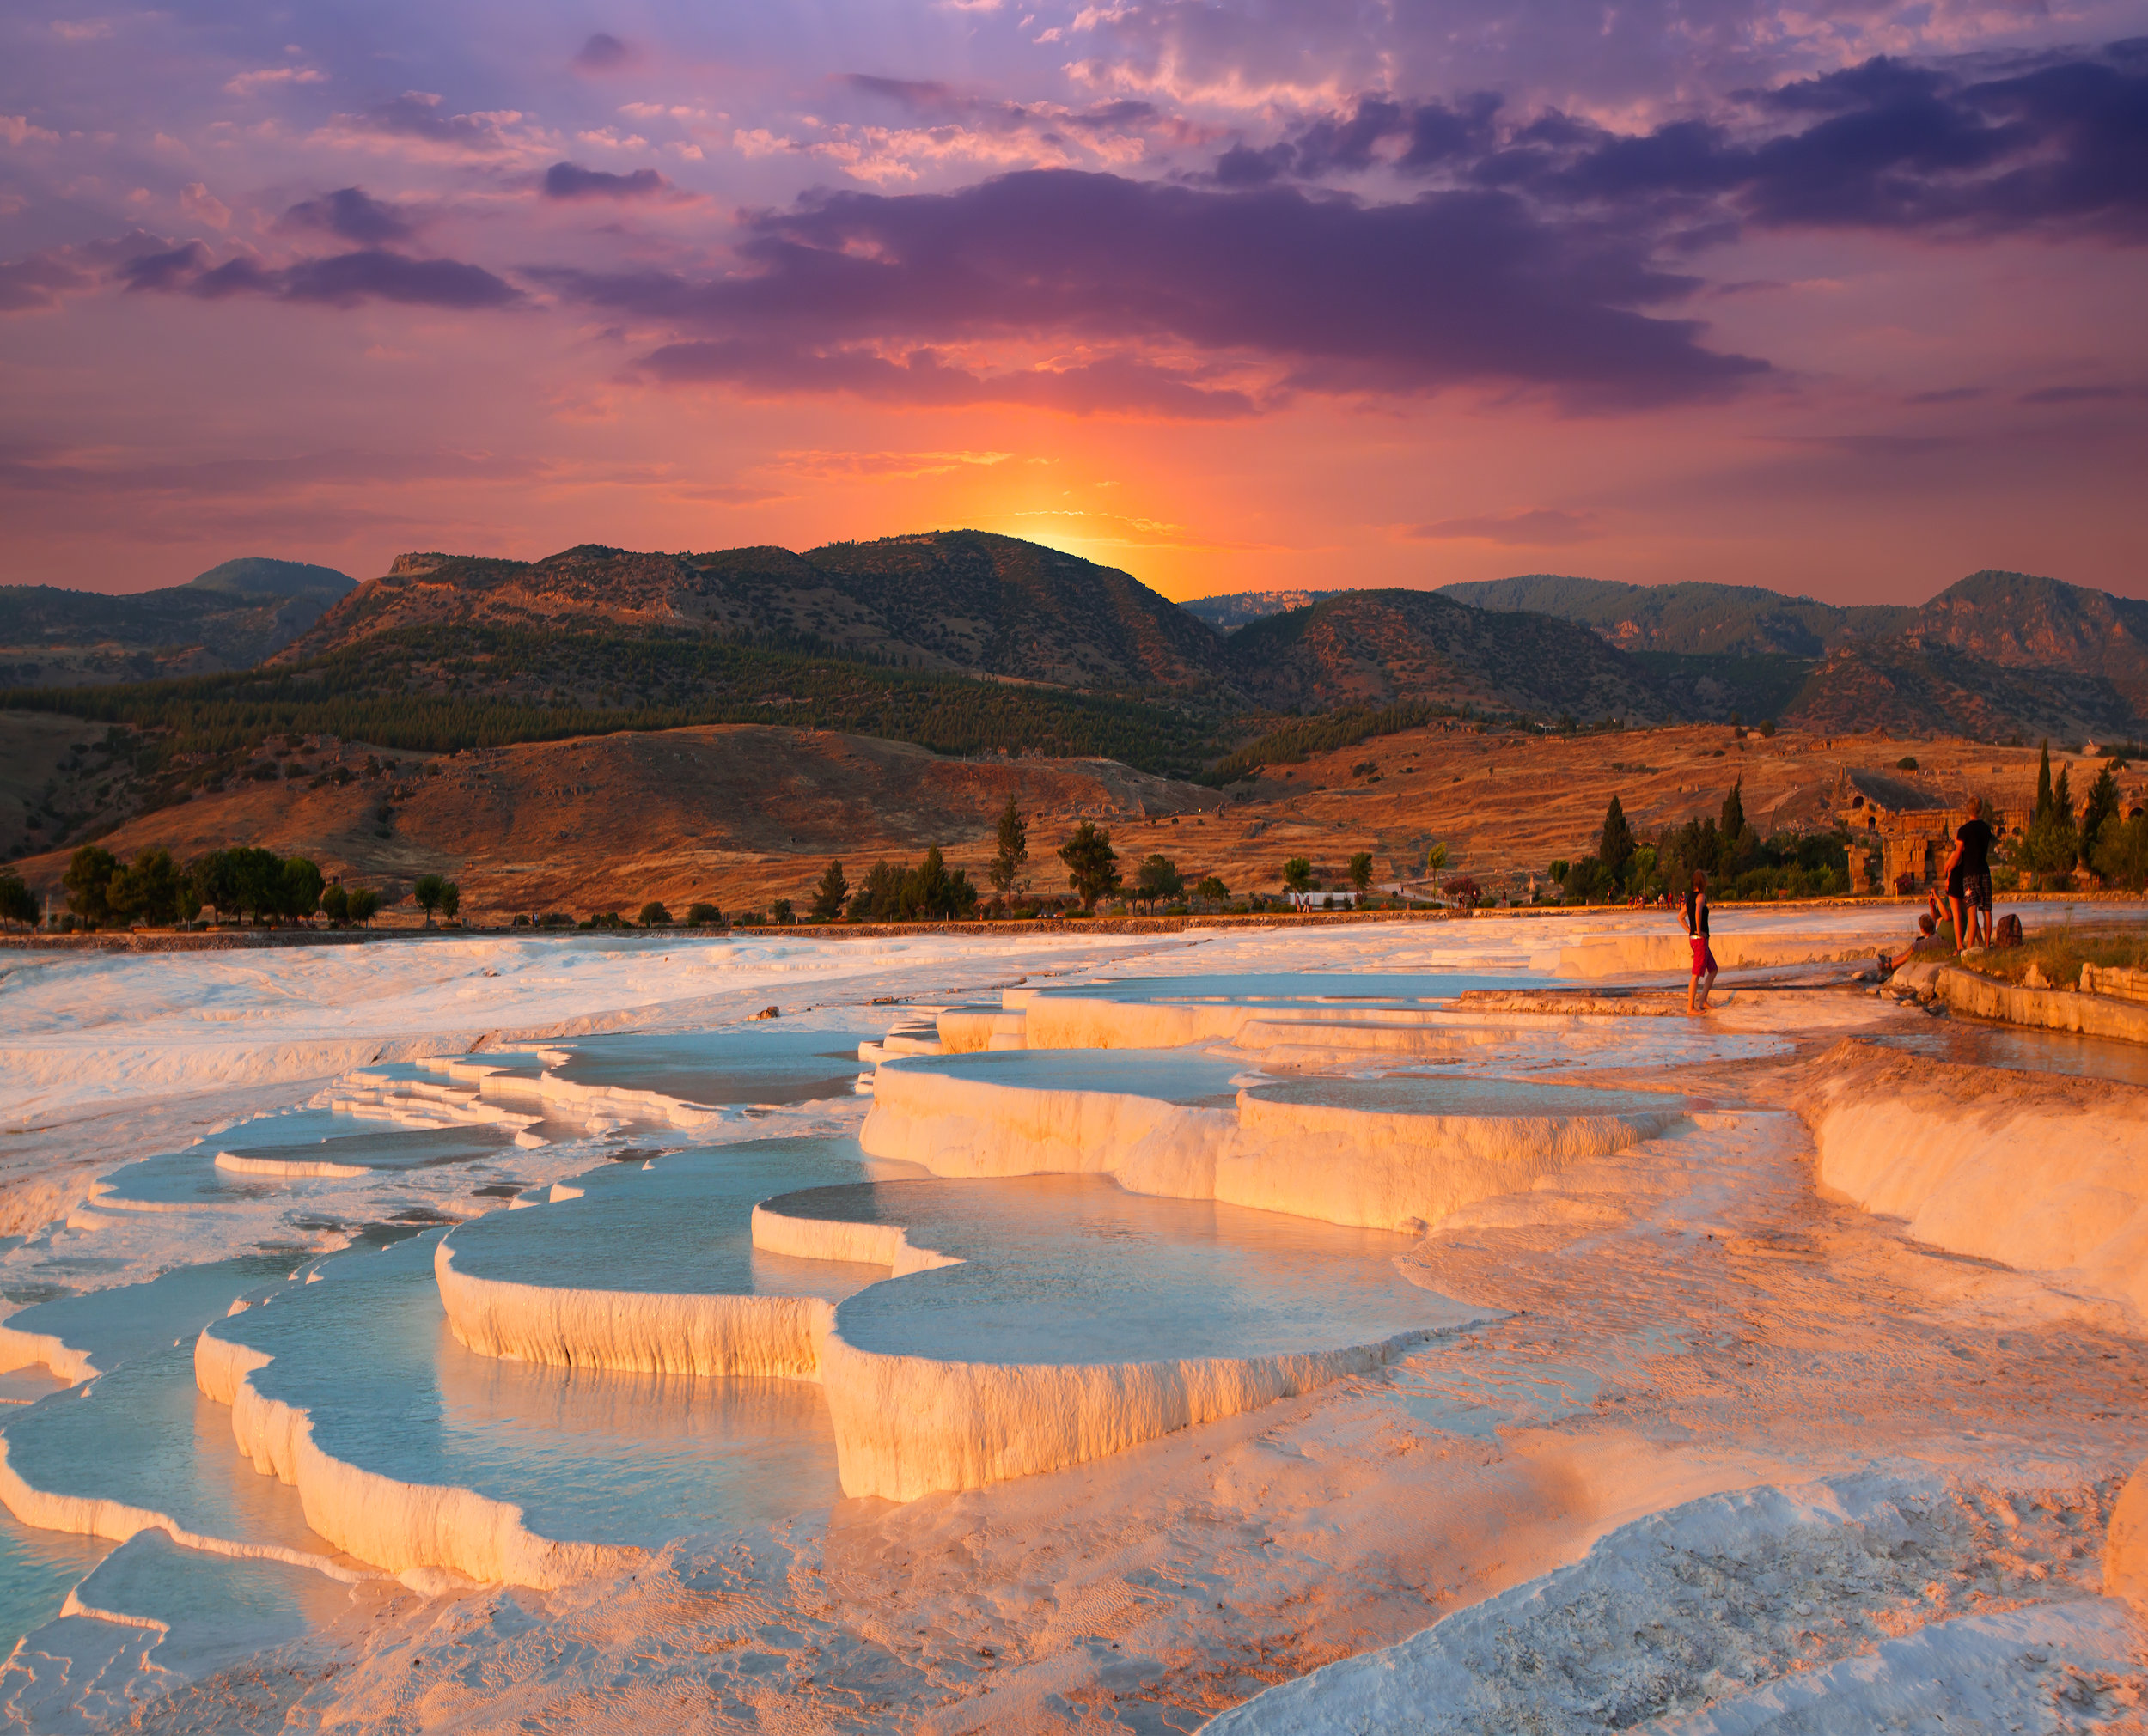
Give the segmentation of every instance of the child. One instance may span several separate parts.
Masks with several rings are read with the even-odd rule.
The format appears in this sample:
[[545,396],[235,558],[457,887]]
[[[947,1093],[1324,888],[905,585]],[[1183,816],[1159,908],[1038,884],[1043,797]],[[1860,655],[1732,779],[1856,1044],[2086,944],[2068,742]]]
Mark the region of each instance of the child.
[[1718,968],[1709,944],[1710,920],[1705,871],[1695,870],[1690,891],[1681,907],[1681,918],[1691,939],[1693,959],[1688,995],[1688,1014],[1705,1014]]

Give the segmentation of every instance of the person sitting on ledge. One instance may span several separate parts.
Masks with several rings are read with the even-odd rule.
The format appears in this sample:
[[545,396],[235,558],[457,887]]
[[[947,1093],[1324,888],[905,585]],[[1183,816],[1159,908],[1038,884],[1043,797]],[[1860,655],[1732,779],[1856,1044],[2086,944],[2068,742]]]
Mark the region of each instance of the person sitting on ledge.
[[1937,891],[1929,895],[1929,909],[1918,918],[1919,936],[1907,950],[1891,959],[1883,953],[1880,963],[1889,974],[1914,958],[1949,956],[1958,951],[1948,912],[1941,908]]

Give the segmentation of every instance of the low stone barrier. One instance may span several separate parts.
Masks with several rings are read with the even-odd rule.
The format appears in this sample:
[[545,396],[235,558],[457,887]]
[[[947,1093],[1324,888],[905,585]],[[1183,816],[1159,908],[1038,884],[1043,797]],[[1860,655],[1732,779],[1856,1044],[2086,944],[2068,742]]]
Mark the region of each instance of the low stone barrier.
[[2029,1026],[2139,1043],[2148,1043],[2148,1004],[2072,990],[2032,989],[2009,984],[1956,966],[1941,966],[1933,974],[1931,987],[1938,998],[1954,1012]]

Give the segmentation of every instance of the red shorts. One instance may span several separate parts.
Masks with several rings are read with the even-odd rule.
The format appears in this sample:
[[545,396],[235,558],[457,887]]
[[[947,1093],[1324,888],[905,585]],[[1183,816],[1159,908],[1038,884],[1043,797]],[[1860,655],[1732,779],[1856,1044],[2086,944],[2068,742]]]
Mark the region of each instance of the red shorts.
[[1711,950],[1706,936],[1691,936],[1693,953],[1692,976],[1697,978],[1704,975],[1716,972],[1718,967]]

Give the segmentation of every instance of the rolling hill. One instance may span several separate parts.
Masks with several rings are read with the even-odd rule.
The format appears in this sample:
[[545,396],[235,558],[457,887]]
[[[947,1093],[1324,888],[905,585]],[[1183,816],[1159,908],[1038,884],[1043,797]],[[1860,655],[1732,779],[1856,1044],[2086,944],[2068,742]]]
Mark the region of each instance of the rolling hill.
[[767,646],[921,672],[981,674],[1093,691],[1179,690],[1201,685],[1221,671],[1221,643],[1211,630],[1126,573],[1016,539],[962,530],[830,545],[798,554],[768,546],[674,556],[586,545],[531,563],[436,554],[400,556],[387,575],[346,599],[278,657],[285,665],[304,662],[400,629],[480,628],[682,636]]
[[1256,620],[1347,594],[1343,589],[1279,589],[1214,595],[1189,600],[1179,606],[1222,634],[1229,634]]
[[357,589],[356,582],[328,567],[248,557],[222,563],[182,585],[124,594],[72,591],[46,586],[0,586],[0,685],[32,687],[131,681],[252,667],[299,637],[338,600]]
[[1695,582],[1650,586],[1547,574],[1444,586],[1437,594],[1474,607],[1497,611],[1528,611],[1549,614],[1586,625],[1623,649],[1695,655],[1768,655],[1818,658],[1849,642],[1903,630],[1915,610],[1889,606],[1843,607],[1754,587]]
[[1226,641],[1230,678],[1250,698],[1270,710],[1312,711],[1423,697],[1449,705],[1551,716],[1662,720],[1669,711],[1662,691],[1632,661],[1591,634],[1549,616],[1472,610],[1431,592],[1394,589],[1342,592],[1317,603],[1253,622]]

